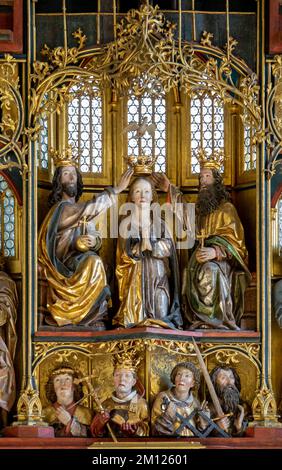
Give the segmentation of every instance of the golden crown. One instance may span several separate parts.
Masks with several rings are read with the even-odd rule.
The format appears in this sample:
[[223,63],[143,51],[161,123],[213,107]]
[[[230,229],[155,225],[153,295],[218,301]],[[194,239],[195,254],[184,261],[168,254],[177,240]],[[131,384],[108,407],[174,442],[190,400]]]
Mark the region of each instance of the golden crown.
[[113,356],[113,362],[114,370],[119,369],[127,369],[136,372],[141,360],[139,356],[138,358],[134,350],[130,350],[132,351],[129,351],[118,353]]
[[225,155],[223,150],[217,150],[213,151],[213,153],[209,155],[208,154],[206,150],[202,148],[200,148],[197,153],[197,158],[201,169],[205,168],[208,169],[213,169],[220,170],[223,164],[225,159]]
[[124,158],[128,165],[134,169],[134,176],[150,175],[153,171],[153,168],[157,157],[155,157],[144,155],[137,156],[131,155],[132,156],[124,157]]
[[69,166],[73,166],[78,167],[78,162],[77,160],[78,156],[74,157],[72,153],[72,146],[68,146],[68,147],[62,150],[61,152],[52,148],[50,148],[49,153],[53,160],[55,167]]

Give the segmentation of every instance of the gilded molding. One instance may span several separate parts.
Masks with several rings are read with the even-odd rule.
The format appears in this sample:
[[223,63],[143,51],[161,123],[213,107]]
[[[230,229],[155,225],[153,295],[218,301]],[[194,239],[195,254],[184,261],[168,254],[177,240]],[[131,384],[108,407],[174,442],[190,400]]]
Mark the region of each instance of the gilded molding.
[[17,72],[17,63],[15,59],[9,54],[5,54],[4,57],[4,62],[0,64],[0,77],[4,79],[8,82],[17,90],[19,89],[19,78]]
[[[215,354],[218,363],[231,364],[235,364],[240,362],[240,358],[239,355],[242,355],[252,362],[259,371],[261,369],[261,365],[259,356],[260,354],[260,345],[247,343],[227,343],[223,344],[207,343],[202,343],[198,345],[203,356],[205,358],[213,354]],[[148,349],[151,351],[157,347],[164,349],[169,353],[186,355],[191,356],[195,355],[193,343],[170,340],[171,341],[149,340]]]
[[18,421],[13,423],[15,425],[44,425],[42,418],[42,407],[40,399],[37,391],[33,389],[33,388],[30,384],[21,394],[19,399],[17,403],[17,415]]
[[147,344],[148,340],[126,340],[124,341],[119,340],[115,341],[110,341],[97,344],[98,343],[74,342],[76,343],[70,342],[38,342],[34,343],[34,368],[41,362],[53,353],[64,351],[64,354],[69,354],[74,351],[78,351],[89,356],[89,357],[97,355],[106,355],[104,354],[112,355],[123,352],[126,352],[134,349],[137,352],[142,352]]
[[[50,369],[63,362],[67,362],[77,369],[82,377],[91,376],[93,384],[101,400],[105,399],[111,392],[113,386],[112,379],[114,358],[120,355],[130,356],[133,354],[135,358],[134,362],[137,368],[139,362],[138,375],[140,380],[146,387],[146,396],[151,402],[159,391],[169,385],[170,372],[176,363],[189,360],[197,364],[197,359],[192,342],[156,339],[130,339],[132,340],[108,341],[98,343],[76,342],[35,342],[34,347],[35,358],[33,365],[33,374],[40,386],[40,397],[43,407],[47,400],[45,393],[45,387],[50,373]],[[222,344],[210,343],[199,343],[202,355],[210,370],[217,365],[223,364],[235,367],[244,379],[243,394],[245,400],[251,405],[255,397],[254,390],[258,389],[257,380],[261,373],[261,367],[259,361],[259,345],[239,343]],[[86,387],[85,392],[85,402],[89,406],[94,406]]]
[[269,69],[270,73],[269,72],[266,94],[266,112],[268,133],[267,133],[266,138],[268,153],[265,171],[268,178],[272,178],[276,173],[276,166],[281,165],[281,161],[277,159],[282,149],[282,55],[275,55],[274,61]]
[[252,404],[252,412],[255,424],[259,424],[265,426],[269,426],[273,425],[277,426],[278,421],[277,408],[275,399],[272,391],[264,385],[257,393],[255,398]]
[[[78,342],[74,343],[68,342],[36,342],[34,345],[34,368],[45,359],[52,354],[59,351],[65,351],[64,354],[69,354],[74,351],[78,351],[91,357],[96,355],[113,354],[134,350],[142,354],[145,350],[152,352],[159,348],[163,349],[170,354],[195,356],[193,343],[189,342],[171,340],[151,339],[136,339],[138,340],[111,341],[100,343],[92,343]],[[248,343],[228,343],[224,344],[206,343],[203,343],[198,345],[204,358],[214,354],[219,363],[230,364],[235,364],[240,362],[238,355],[242,355],[252,362],[259,370],[261,366],[259,360],[260,346]]]
[[[19,89],[18,65],[14,58],[8,54],[4,54],[5,61],[0,63],[0,104],[1,110],[0,131],[0,170],[15,168],[17,168],[21,171],[26,171],[25,154],[17,143],[22,133],[24,117],[23,105]],[[12,157],[10,154],[12,152]]]

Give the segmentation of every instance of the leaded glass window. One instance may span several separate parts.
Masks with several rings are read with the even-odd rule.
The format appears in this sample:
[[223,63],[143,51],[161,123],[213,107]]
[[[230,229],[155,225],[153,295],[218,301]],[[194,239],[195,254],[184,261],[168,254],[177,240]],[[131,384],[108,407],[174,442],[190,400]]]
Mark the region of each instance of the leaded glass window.
[[139,97],[132,94],[129,95],[127,106],[127,118],[129,126],[135,123],[138,128],[138,132],[134,130],[128,132],[128,156],[132,155],[136,156],[141,155],[146,155],[156,157],[155,168],[155,172],[165,172],[167,167],[166,164],[166,106],[164,93],[160,93],[156,96],[149,92],[145,93]]
[[[190,118],[191,126],[190,130],[191,136],[191,174],[199,173],[200,169],[197,157],[197,153],[200,148],[202,148],[206,151],[207,155],[211,155],[215,151],[219,150],[224,151],[224,105],[222,100],[215,94],[211,92],[207,93],[206,91],[200,92],[198,91],[192,95],[191,100]],[[224,168],[220,169],[223,173]]]
[[39,123],[41,127],[39,135],[38,152],[38,159],[39,167],[44,170],[48,170],[48,120],[45,118],[41,117],[39,121]]
[[0,238],[0,250],[2,254],[4,252],[4,257],[11,257],[15,256],[15,199],[13,194],[11,190],[9,189],[7,181],[0,175],[0,219],[1,223],[0,225],[1,229]]
[[249,125],[244,127],[244,171],[248,171],[255,170],[256,168],[256,146],[253,142],[254,133],[254,129]]
[[102,154],[102,98],[98,95],[92,96],[85,94],[75,96],[68,106],[68,142],[73,147],[75,155],[79,155],[79,166],[82,173],[103,173]]

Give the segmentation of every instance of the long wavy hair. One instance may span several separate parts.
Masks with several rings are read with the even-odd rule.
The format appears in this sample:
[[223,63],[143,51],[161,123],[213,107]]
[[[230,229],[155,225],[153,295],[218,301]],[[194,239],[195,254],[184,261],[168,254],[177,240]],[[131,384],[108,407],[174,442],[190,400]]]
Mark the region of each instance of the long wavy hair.
[[[49,207],[51,207],[56,203],[61,201],[62,199],[63,191],[63,187],[61,181],[62,167],[57,167],[54,174],[52,181],[52,190],[48,198],[48,203]],[[81,174],[77,168],[76,167],[77,179],[77,192],[75,198],[76,203],[80,198],[82,194],[83,190],[83,183]]]
[[[61,374],[66,373],[74,379],[76,378],[80,378],[78,372],[73,369],[73,373],[71,370],[72,369],[69,365],[65,366],[70,369],[70,372],[66,372],[62,371],[62,365],[60,365],[53,370],[49,377],[45,387],[46,397],[49,402],[54,403],[57,401],[57,398],[54,386],[54,379],[57,374],[58,376],[61,370]],[[77,384],[74,384],[74,402],[76,402],[80,400],[83,396],[83,392],[81,383]]]

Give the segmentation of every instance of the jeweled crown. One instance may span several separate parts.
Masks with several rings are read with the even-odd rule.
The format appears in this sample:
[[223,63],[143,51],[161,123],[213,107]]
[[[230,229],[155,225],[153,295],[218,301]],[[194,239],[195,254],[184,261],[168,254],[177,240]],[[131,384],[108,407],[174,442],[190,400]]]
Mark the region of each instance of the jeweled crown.
[[144,155],[137,156],[131,155],[132,156],[124,157],[124,158],[127,163],[134,171],[134,176],[150,175],[153,171],[153,169],[156,159],[156,157],[155,157]]
[[223,164],[224,164],[225,156],[224,150],[214,150],[212,154],[208,154],[206,150],[202,148],[200,148],[197,153],[197,158],[201,169],[205,168],[208,169],[213,169],[220,170]]
[[77,159],[78,157],[73,156],[72,146],[68,146],[68,147],[62,150],[63,151],[55,150],[54,148],[50,148],[49,153],[52,159],[53,159],[54,165],[56,167],[69,166],[73,166],[78,167],[78,163]]
[[119,369],[127,369],[136,372],[141,360],[140,357],[137,357],[136,353],[133,349],[132,351],[123,352],[115,354],[113,357],[113,362],[114,370]]

